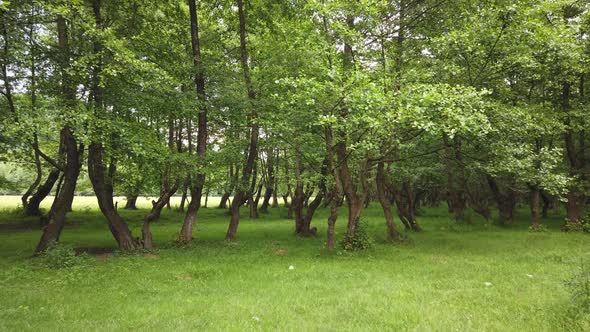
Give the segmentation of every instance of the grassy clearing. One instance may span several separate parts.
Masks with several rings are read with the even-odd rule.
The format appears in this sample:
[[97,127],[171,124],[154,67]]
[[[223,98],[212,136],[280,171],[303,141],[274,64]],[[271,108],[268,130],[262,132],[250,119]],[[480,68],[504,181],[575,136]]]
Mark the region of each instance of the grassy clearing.
[[[279,208],[255,221],[244,218],[239,230],[237,244],[228,244],[223,241],[228,219],[225,211],[212,208],[201,210],[196,230],[196,242],[189,248],[176,248],[170,244],[178,232],[182,215],[174,211],[164,211],[162,219],[152,227],[158,248],[156,252],[130,255],[103,254],[87,257],[81,265],[58,270],[44,268],[37,259],[29,258],[40,234],[40,230],[4,228],[0,232],[0,330],[294,330],[316,330],[511,331],[582,330],[588,321],[572,322],[566,319],[570,299],[563,282],[571,276],[582,258],[590,254],[587,235],[560,233],[561,217],[555,216],[548,220],[549,232],[531,233],[527,231],[528,214],[524,210],[518,216],[519,223],[509,230],[485,225],[478,219],[473,225],[454,225],[443,208],[426,210],[420,220],[425,232],[411,235],[411,243],[394,245],[385,242],[385,226],[379,207],[374,205],[364,213],[376,243],[373,249],[361,253],[325,252],[323,248],[327,211],[320,209],[314,223],[319,229],[317,238],[302,239],[292,236],[292,221],[285,219],[286,210]],[[71,213],[61,241],[78,246],[102,248],[115,246],[101,215],[94,208]],[[135,234],[139,234],[140,220],[147,211],[120,211],[130,223]],[[9,211],[0,214],[0,223],[21,222],[21,218]],[[343,235],[345,222],[342,215],[337,225],[339,238]]]

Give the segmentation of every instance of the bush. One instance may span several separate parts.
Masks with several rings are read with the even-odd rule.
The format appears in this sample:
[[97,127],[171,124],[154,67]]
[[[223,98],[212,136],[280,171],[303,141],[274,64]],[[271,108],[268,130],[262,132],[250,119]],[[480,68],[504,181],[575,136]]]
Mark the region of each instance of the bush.
[[47,267],[56,269],[70,267],[77,265],[81,263],[83,259],[81,256],[77,256],[73,246],[54,241],[48,246],[47,250],[43,253],[42,258],[43,262]]
[[578,219],[578,222],[575,223],[571,222],[567,219],[565,221],[564,230],[567,232],[581,232],[590,233],[590,215],[586,214]]
[[344,250],[351,251],[356,251],[370,249],[373,245],[373,239],[369,235],[367,230],[368,224],[362,219],[358,221],[356,232],[352,239],[346,239],[342,242],[342,246]]
[[538,227],[535,228],[533,225],[529,226],[529,231],[532,232],[548,232],[548,230],[547,226],[543,224],[539,224]]

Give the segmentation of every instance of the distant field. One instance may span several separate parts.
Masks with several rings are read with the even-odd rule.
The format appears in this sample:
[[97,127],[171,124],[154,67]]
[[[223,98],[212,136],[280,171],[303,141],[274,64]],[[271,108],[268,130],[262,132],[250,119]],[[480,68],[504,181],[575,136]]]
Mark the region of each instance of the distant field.
[[[75,196],[72,208],[75,210],[92,209],[97,208],[98,205],[95,196]],[[13,195],[0,196],[0,210],[5,209],[13,209],[21,206],[21,196]],[[140,196],[137,200],[137,204],[138,208],[151,208],[151,201],[155,198],[151,197]],[[208,202],[208,207],[214,207],[218,205],[221,197],[209,197]],[[48,197],[42,202],[41,207],[48,210],[53,200],[53,197]],[[179,206],[181,201],[181,196],[174,196],[171,200],[171,206]],[[126,201],[124,197],[115,197],[115,202],[118,202],[119,209],[120,208],[124,207]],[[203,197],[201,204],[205,204],[205,198]]]

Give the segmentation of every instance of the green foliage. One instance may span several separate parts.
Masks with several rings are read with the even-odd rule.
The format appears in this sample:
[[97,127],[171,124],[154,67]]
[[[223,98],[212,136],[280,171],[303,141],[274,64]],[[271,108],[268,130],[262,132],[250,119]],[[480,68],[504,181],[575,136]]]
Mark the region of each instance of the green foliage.
[[369,249],[374,246],[374,241],[372,237],[368,231],[368,224],[365,219],[361,219],[357,221],[356,231],[352,238],[344,238],[341,244],[343,249],[349,251],[360,251]]
[[549,231],[549,230],[546,225],[542,224],[540,224],[536,227],[532,226],[534,225],[529,226],[529,232],[538,233],[545,233]]
[[579,232],[590,233],[590,214],[586,214],[579,218],[577,222],[572,222],[566,218],[565,221],[564,227],[564,231],[569,232]]
[[72,245],[54,241],[55,242],[50,243],[46,251],[42,253],[40,258],[45,266],[49,268],[56,269],[67,268],[75,266],[81,264],[85,259],[81,256],[77,255]]

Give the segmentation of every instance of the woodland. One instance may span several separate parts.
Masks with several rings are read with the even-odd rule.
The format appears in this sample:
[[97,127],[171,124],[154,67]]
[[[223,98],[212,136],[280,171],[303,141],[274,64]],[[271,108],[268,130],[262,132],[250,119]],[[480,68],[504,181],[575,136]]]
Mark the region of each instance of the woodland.
[[[0,192],[0,257],[0,285],[7,292],[0,296],[0,330],[66,329],[273,330],[590,330],[590,252],[588,248],[590,189],[590,55],[590,3],[585,0],[129,0],[1,0],[0,7]],[[159,302],[144,307],[138,293]],[[111,302],[116,306],[98,313],[95,308]],[[60,287],[70,293],[56,301]],[[184,303],[176,312],[173,303]]]

